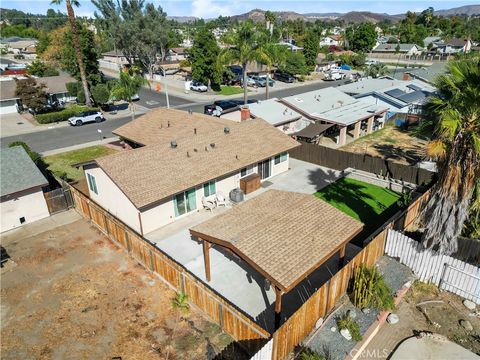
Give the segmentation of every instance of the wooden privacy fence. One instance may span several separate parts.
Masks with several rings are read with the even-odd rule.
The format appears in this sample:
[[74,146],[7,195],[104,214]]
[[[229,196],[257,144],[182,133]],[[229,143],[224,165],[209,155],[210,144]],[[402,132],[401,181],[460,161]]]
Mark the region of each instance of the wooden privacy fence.
[[290,150],[290,156],[296,159],[301,160],[341,171],[347,168],[352,168],[403,181],[419,185],[429,183],[433,177],[434,173],[424,169],[397,163],[385,159],[364,154],[360,154],[333,149],[318,145],[301,142],[301,146],[294,149]]
[[255,348],[259,342],[263,342],[270,337],[269,333],[240,311],[232,304],[202,282],[181,265],[157,248],[126,225],[91,200],[77,189],[68,185],[73,196],[75,206],[78,211],[93,222],[93,224],[110,238],[122,246],[129,254],[146,268],[157,274],[169,285],[176,290],[180,291],[187,295],[190,302],[199,308],[236,340]]
[[59,188],[43,193],[49,212],[52,215],[59,212],[67,210],[74,206],[71,193],[69,188]]

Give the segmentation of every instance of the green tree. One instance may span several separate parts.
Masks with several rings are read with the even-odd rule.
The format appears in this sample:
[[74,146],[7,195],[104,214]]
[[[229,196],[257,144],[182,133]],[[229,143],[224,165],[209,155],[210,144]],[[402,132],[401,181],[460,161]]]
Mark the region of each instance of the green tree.
[[220,51],[220,49],[214,36],[208,28],[204,28],[199,30],[195,35],[192,47],[188,51],[188,60],[192,69],[192,78],[218,89],[221,82],[221,69],[219,69],[218,58]]
[[[68,18],[70,25],[72,34],[72,38],[76,56],[78,69],[86,98],[86,105],[90,107],[92,106],[90,93],[84,64],[83,59],[83,55],[81,47],[80,39],[77,28],[77,23],[72,5],[79,6],[79,0],[65,0],[67,10]],[[53,4],[60,5],[62,2],[62,0],[52,0],[51,3]]]
[[[429,248],[437,248],[443,253],[449,254],[457,250],[457,237],[461,232],[469,211],[469,204],[478,202],[479,193],[473,191],[480,178],[480,58],[452,62],[447,65],[447,74],[439,76],[435,82],[439,96],[431,97],[426,106],[424,128],[430,125],[433,129],[433,137],[427,148],[429,155],[437,160],[438,168],[438,180],[434,186],[432,194],[422,214],[425,231],[423,235],[423,244]],[[472,200],[474,193],[477,198]]]
[[98,84],[92,88],[92,95],[94,100],[98,105],[102,105],[107,103],[109,101],[110,97],[110,90],[107,85],[108,84]]
[[251,21],[247,21],[226,35],[224,40],[229,46],[220,53],[220,63],[227,63],[231,64],[238,63],[242,66],[243,72],[244,102],[245,106],[247,103],[247,64],[252,61],[256,61],[261,59],[263,55],[262,42],[262,35],[256,30]]
[[292,52],[288,51],[286,54],[286,60],[284,66],[280,67],[280,70],[287,73],[291,75],[306,75],[310,72],[305,60],[305,58],[302,53],[298,52]]
[[312,72],[315,68],[317,59],[320,48],[319,41],[320,43],[320,38],[317,33],[312,31],[308,31],[306,35],[303,46],[304,48],[303,52],[307,66],[309,67]]
[[25,79],[15,79],[16,86],[15,95],[20,98],[23,105],[36,111],[44,106],[48,103],[48,96],[45,90],[46,87],[45,84],[38,84],[36,80],[30,76]]
[[55,69],[44,62],[40,60],[37,59],[33,61],[27,66],[27,73],[30,75],[39,76],[37,77],[54,76],[58,76],[59,72]]
[[389,74],[390,72],[388,68],[385,64],[381,63],[376,63],[378,64],[373,64],[367,67],[365,71],[365,75],[368,76],[375,78],[381,77]]
[[346,37],[348,41],[348,47],[352,50],[356,52],[363,52],[371,50],[376,44],[377,34],[375,30],[375,26],[373,23],[365,22],[358,25],[347,28],[346,33]]
[[279,68],[285,66],[286,60],[286,54],[289,49],[285,46],[280,45],[273,43],[268,43],[263,46],[263,52],[261,57],[260,62],[267,66],[266,93],[266,99],[270,98],[269,97],[270,75],[273,67]]
[[135,116],[135,107],[132,99],[138,92],[143,85],[149,84],[147,80],[143,76],[136,74],[132,74],[132,75],[125,71],[120,71],[120,76],[113,88],[111,92],[112,96],[117,100],[123,100],[128,102],[132,113],[132,121]]

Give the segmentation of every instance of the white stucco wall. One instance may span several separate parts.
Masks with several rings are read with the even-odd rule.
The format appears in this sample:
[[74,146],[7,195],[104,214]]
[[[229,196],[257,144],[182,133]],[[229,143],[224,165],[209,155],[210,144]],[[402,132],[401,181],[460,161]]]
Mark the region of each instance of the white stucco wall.
[[[154,207],[145,211],[141,212],[142,225],[144,234],[148,233],[172,222],[175,221],[175,214],[174,207],[173,198],[170,198],[163,201]],[[199,204],[197,200],[197,209]]]
[[26,218],[24,224],[29,223],[48,217],[50,214],[41,188],[37,188],[31,190],[11,195],[11,196],[4,198],[0,204],[1,211],[1,225],[0,232],[2,232],[21,226],[20,219],[22,217]]
[[113,182],[105,173],[103,170],[97,167],[98,168],[86,169],[85,172],[85,176],[88,173],[94,176],[96,182],[98,195],[89,189],[90,197],[105,209],[135,230],[140,233],[140,224],[138,214],[139,212],[130,200],[126,196]]
[[272,176],[274,176],[279,174],[288,170],[289,166],[289,156],[287,152],[287,160],[275,165],[274,158],[272,158]]

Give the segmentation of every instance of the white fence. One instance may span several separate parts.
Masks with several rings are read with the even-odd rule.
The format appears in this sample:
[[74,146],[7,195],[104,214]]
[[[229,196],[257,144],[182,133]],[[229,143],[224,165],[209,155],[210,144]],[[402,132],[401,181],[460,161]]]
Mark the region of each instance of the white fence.
[[272,359],[273,345],[273,338],[271,338],[257,353],[250,358],[250,360],[270,360]]
[[410,238],[399,232],[393,230],[389,230],[386,243],[385,252],[388,256],[398,258],[401,263],[409,267],[418,277],[421,281],[434,283],[441,288],[456,294],[480,304],[480,268],[449,256],[443,255],[433,251],[424,249],[420,243]]

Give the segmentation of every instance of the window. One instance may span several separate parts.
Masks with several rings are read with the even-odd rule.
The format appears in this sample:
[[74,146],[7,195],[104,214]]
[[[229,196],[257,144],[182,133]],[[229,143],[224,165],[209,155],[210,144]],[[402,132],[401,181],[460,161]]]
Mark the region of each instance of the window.
[[252,173],[253,173],[253,166],[248,166],[248,167],[241,169],[241,177],[244,177]]
[[203,185],[204,192],[204,196],[207,197],[212,195],[216,193],[216,184],[215,180],[213,180]]
[[191,189],[187,191],[179,194],[173,197],[175,216],[177,217],[183,215],[196,209],[196,193],[195,189]]
[[96,181],[94,176],[88,173],[87,172],[87,176],[89,187],[89,189],[94,193],[98,195],[98,189],[97,191]]
[[285,152],[275,156],[274,161],[275,165],[276,165],[287,160],[288,155],[287,152]]

